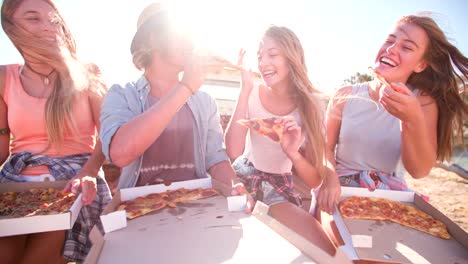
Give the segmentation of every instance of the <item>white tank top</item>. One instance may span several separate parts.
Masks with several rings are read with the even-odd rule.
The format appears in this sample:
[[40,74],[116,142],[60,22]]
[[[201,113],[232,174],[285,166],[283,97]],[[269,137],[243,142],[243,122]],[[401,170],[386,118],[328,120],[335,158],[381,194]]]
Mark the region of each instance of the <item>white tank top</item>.
[[[286,173],[291,173],[292,163],[282,149],[279,143],[259,134],[249,130],[247,134],[245,150],[244,151],[244,155],[254,166],[258,170],[269,173],[281,174]],[[259,95],[259,87],[255,85],[249,98],[248,109],[248,118],[260,118],[279,117],[283,117],[269,112],[262,105]],[[295,117],[297,123],[301,126],[301,122],[299,114],[296,109],[288,115]]]
[[336,151],[336,155],[337,169],[370,170],[374,170],[388,173],[399,172],[399,164],[401,153],[400,149],[401,145],[401,138],[400,123],[399,119],[388,113],[379,102],[372,100],[369,95],[369,88],[368,83],[353,85],[351,95],[346,101],[343,110],[340,131]]

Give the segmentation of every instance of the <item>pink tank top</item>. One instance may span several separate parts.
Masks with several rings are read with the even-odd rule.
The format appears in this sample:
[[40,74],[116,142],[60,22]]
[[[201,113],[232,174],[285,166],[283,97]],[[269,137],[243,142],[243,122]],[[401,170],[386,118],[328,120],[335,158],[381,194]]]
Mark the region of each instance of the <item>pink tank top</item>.
[[[77,96],[74,103],[72,116],[77,126],[78,133],[75,135],[69,131],[65,131],[64,141],[60,150],[53,145],[44,152],[48,145],[48,141],[45,118],[45,107],[47,98],[38,98],[28,95],[22,85],[19,74],[21,65],[8,65],[6,69],[6,81],[4,94],[3,98],[8,108],[8,125],[11,131],[13,138],[10,151],[12,154],[24,151],[56,157],[84,153],[89,153],[93,152],[96,138],[96,129],[91,108],[88,98],[88,94],[85,92]],[[25,168],[20,174],[34,176],[50,173],[45,165]]]

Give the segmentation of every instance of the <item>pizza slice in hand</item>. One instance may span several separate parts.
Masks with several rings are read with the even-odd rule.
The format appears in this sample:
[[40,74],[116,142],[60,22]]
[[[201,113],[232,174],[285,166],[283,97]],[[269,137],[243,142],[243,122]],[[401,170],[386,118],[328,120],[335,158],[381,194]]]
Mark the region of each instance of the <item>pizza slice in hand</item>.
[[282,119],[280,118],[273,117],[271,118],[256,118],[245,120],[247,119],[243,119],[236,121],[240,124],[262,135],[266,136],[272,140],[276,142],[280,142],[283,135],[284,126],[281,122],[277,121]]
[[373,68],[372,67],[368,67],[368,68],[375,77],[384,85],[389,88],[394,90],[398,92],[398,89],[390,84],[382,75]]

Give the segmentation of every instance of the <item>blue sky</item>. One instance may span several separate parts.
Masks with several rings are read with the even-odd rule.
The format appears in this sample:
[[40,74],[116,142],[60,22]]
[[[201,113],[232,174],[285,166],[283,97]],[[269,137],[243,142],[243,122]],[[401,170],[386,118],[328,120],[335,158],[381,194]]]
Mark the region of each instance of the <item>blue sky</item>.
[[[243,47],[248,50],[247,57],[249,65],[254,69],[256,58],[256,50],[262,29],[270,23],[289,27],[299,36],[305,49],[310,78],[321,90],[330,91],[339,87],[343,80],[357,72],[367,72],[367,67],[372,64],[379,47],[398,18],[404,15],[427,11],[434,12],[433,16],[448,36],[466,56],[468,52],[468,15],[468,1],[458,0],[352,0],[347,1],[329,0],[324,1],[303,0],[275,1],[271,0],[229,0],[166,0],[176,17],[197,27],[200,42],[235,62],[239,48]],[[100,66],[108,84],[133,80],[140,74],[132,65],[129,49],[130,43],[136,28],[136,20],[143,7],[153,1],[141,0],[56,0],[77,41],[79,56],[85,60],[94,62]],[[0,64],[21,62],[21,58],[2,30],[0,36]]]

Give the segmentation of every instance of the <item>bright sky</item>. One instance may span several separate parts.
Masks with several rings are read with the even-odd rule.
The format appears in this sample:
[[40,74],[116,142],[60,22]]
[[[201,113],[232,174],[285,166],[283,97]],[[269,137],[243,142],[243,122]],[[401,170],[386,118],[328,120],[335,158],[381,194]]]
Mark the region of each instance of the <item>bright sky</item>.
[[[340,86],[344,80],[357,72],[367,72],[367,67],[372,65],[377,51],[397,19],[404,15],[425,11],[436,12],[435,17],[447,35],[456,44],[463,54],[468,55],[468,36],[466,26],[468,22],[468,1],[460,0],[351,0],[321,0],[289,0],[285,1],[263,0],[165,0],[176,16],[197,27],[203,44],[231,60],[236,62],[238,50],[242,47],[247,49],[247,59],[251,68],[256,68],[256,51],[262,30],[268,23],[289,27],[296,33],[304,46],[310,79],[323,91],[330,91]],[[58,5],[77,41],[79,56],[86,61],[91,61],[99,65],[104,74],[108,84],[134,80],[141,74],[133,66],[129,49],[131,40],[136,29],[136,22],[139,14],[145,6],[154,1],[146,0],[56,0]],[[0,64],[22,62],[21,58],[4,33],[0,30]]]

